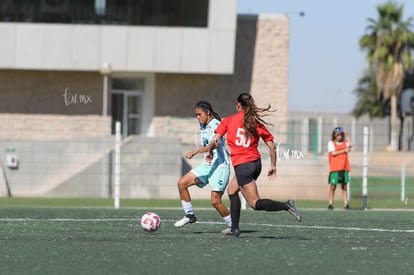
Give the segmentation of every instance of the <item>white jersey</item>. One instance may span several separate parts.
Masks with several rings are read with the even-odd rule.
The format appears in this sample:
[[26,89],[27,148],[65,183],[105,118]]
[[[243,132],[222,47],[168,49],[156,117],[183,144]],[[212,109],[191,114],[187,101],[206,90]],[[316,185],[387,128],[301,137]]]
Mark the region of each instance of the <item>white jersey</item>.
[[[207,153],[205,153],[203,161],[204,166],[205,165],[213,165],[217,166],[223,163],[229,164],[229,157],[228,153],[225,148],[225,138],[221,137],[219,146],[217,149],[213,150],[213,159],[211,163],[207,161],[205,157]],[[215,135],[215,131],[218,126],[221,122],[214,118],[205,126],[200,124],[200,129],[201,145],[204,147],[208,145],[211,141],[212,137]]]
[[[333,142],[332,140],[328,142],[328,153],[334,152],[335,150],[334,140]],[[346,147],[349,148],[350,148],[350,146],[349,142],[346,142]],[[341,144],[343,142],[336,142],[337,144]]]

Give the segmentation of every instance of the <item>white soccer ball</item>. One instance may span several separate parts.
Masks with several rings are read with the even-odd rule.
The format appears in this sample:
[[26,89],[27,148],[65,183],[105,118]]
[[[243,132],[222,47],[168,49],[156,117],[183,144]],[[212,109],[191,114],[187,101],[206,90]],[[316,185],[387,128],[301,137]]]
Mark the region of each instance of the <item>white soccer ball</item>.
[[148,232],[153,232],[157,231],[160,226],[160,221],[161,223],[160,217],[156,214],[152,212],[146,212],[141,218],[141,225],[144,230]]

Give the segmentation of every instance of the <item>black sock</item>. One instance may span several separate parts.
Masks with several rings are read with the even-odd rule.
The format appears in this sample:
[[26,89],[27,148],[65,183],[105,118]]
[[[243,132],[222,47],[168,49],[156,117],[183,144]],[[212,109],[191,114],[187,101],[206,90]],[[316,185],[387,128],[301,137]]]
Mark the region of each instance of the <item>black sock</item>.
[[232,222],[232,229],[237,228],[239,228],[239,224],[241,207],[241,202],[238,193],[231,195],[229,195],[230,203],[230,211]]
[[258,210],[275,211],[288,210],[286,203],[272,200],[268,199],[261,199],[256,202],[255,209]]

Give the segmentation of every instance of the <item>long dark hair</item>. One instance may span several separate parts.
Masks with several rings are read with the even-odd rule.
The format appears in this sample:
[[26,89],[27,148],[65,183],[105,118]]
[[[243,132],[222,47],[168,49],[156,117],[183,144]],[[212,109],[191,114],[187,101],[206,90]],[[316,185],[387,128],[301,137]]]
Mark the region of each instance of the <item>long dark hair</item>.
[[199,101],[195,106],[194,108],[199,108],[206,112],[210,112],[210,113],[212,116],[213,117],[219,121],[221,121],[221,117],[214,111],[210,103],[206,101]]
[[273,112],[276,110],[271,110],[271,105],[269,104],[267,108],[260,108],[255,105],[253,97],[247,93],[242,93],[237,97],[237,101],[242,107],[245,114],[244,117],[244,124],[245,136],[248,137],[253,136],[257,136],[256,122],[258,121],[267,126],[272,125],[271,123],[268,123],[262,119],[264,116],[268,116],[270,114],[267,112]]

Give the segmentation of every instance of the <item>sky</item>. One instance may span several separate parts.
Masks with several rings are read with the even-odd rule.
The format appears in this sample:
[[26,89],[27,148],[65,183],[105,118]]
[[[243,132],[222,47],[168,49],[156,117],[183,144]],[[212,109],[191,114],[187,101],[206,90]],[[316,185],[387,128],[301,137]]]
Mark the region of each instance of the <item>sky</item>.
[[[377,7],[387,1],[371,0],[238,0],[238,14],[285,14],[289,16],[290,32],[289,59],[289,94],[288,111],[308,111],[346,113],[352,111],[356,101],[354,91],[357,86],[358,80],[367,68],[366,56],[359,46],[359,40],[365,33],[369,18],[377,20],[378,16]],[[414,0],[398,1],[393,1],[404,5],[403,19],[407,20],[409,16],[414,17]],[[306,13],[303,17],[299,15],[300,11]]]

